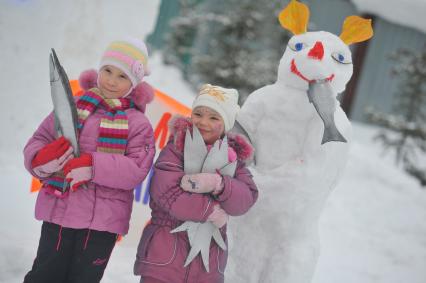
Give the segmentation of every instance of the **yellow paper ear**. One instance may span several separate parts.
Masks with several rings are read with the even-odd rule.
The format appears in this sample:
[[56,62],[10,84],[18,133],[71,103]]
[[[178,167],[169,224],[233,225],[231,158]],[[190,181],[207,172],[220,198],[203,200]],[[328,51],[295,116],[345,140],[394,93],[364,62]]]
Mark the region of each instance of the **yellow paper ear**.
[[282,27],[290,31],[295,35],[304,33],[307,31],[307,27],[309,19],[309,9],[306,5],[295,0],[291,0],[291,2],[280,12],[279,17],[279,21]]
[[342,31],[339,37],[340,37],[345,44],[349,45],[354,43],[361,42],[367,40],[373,36],[372,21],[371,19],[365,19],[358,16],[348,16],[345,20],[343,24]]

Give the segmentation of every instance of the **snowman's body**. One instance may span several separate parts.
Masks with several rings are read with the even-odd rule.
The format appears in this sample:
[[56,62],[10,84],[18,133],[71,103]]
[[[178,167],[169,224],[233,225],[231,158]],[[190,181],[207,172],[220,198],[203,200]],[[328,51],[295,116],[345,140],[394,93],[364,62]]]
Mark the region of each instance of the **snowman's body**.
[[[309,79],[320,80],[332,77],[330,83],[336,95],[343,90],[352,73],[352,65],[341,63],[332,58],[332,52],[338,52],[350,59],[350,49],[335,35],[325,32],[311,32],[296,36],[291,39],[280,63],[277,82],[253,92],[244,104],[238,117],[239,122],[247,132],[255,148],[255,163],[250,168],[259,190],[259,198],[256,204],[246,215],[229,220],[231,231],[229,261],[225,278],[227,282],[266,282],[305,283],[311,280],[319,254],[318,222],[321,211],[328,196],[337,183],[346,163],[348,154],[348,143],[330,142],[321,145],[324,124],[307,95],[308,83],[302,76]],[[348,119],[336,100],[336,108],[334,114],[335,123],[339,131],[350,142],[351,128]],[[309,56],[319,41],[321,43],[323,55],[316,58]],[[291,47],[302,41],[305,48],[296,51]]]

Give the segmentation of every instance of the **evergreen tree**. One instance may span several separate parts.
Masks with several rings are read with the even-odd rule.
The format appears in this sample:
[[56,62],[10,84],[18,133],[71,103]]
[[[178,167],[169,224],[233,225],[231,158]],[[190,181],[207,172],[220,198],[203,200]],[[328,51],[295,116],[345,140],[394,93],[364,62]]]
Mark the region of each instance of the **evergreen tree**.
[[193,43],[197,33],[198,21],[199,21],[198,17],[195,13],[200,0],[179,0],[180,6],[180,15],[171,21],[171,29],[166,38],[166,45],[164,48],[164,58],[166,63],[175,65],[182,69],[187,79],[187,68],[190,64],[191,56],[193,52]]
[[186,77],[196,89],[202,83],[210,83],[238,89],[243,101],[245,96],[254,90],[268,84],[275,82],[278,64],[290,35],[280,26],[277,17],[283,6],[282,1],[276,0],[207,0],[197,4],[187,0],[182,2],[181,16],[172,22],[172,28],[165,53],[167,61],[177,64],[183,69]]
[[388,130],[382,131],[376,138],[382,142],[386,149],[391,149],[395,150],[397,163],[402,165],[407,172],[419,180],[422,185],[426,187],[426,81],[426,47],[419,51],[399,50],[390,57],[397,63],[391,73],[400,79],[400,84],[398,90],[396,104],[394,108],[394,114],[390,114],[378,113],[373,110],[369,110],[368,114],[370,121],[383,127]]

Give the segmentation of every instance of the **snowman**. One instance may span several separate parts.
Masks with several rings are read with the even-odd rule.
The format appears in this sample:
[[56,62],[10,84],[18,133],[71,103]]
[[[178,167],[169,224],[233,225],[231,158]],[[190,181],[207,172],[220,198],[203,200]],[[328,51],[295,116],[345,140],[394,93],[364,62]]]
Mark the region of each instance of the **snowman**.
[[255,91],[248,97],[239,114],[237,120],[247,134],[255,149],[255,161],[250,168],[259,190],[259,198],[255,206],[244,216],[231,219],[229,225],[230,232],[229,258],[225,276],[226,282],[238,283],[259,282],[265,283],[270,282],[301,283],[310,282],[314,273],[320,250],[318,227],[319,218],[325,202],[342,175],[348,156],[349,145],[351,140],[351,126],[336,97],[343,91],[352,74],[353,68],[350,49],[348,45],[366,40],[372,36],[371,21],[353,15],[345,19],[341,35],[337,36],[326,31],[308,32],[309,8],[305,5],[293,0],[279,15],[279,20],[282,26],[295,34],[290,40],[279,64],[277,80],[274,84],[266,86]]

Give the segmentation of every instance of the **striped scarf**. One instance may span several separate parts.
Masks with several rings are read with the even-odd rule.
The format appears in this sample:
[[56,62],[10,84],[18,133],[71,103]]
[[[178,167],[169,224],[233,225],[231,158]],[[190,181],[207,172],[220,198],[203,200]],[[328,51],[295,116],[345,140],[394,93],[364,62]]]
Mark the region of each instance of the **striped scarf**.
[[[128,132],[128,118],[125,109],[134,108],[134,103],[128,98],[124,98],[112,99],[104,98],[98,88],[92,88],[85,93],[77,102],[78,123],[77,127],[79,135],[85,123],[90,115],[94,113],[99,106],[105,110],[104,116],[101,119],[97,141],[97,152],[113,153],[118,154],[125,154],[127,144]],[[61,172],[51,176],[48,181],[48,192],[60,197],[65,196],[62,192],[62,190],[64,183],[64,176]]]

